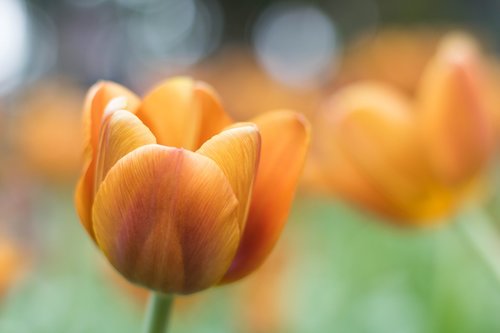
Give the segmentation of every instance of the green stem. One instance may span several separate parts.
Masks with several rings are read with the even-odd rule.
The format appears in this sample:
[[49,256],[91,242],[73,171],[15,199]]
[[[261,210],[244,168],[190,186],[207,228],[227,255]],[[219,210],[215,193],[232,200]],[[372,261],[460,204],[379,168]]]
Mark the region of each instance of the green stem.
[[458,228],[466,241],[468,242],[470,246],[479,256],[499,285],[500,285],[500,260],[498,256],[500,252],[500,240],[498,231],[489,218],[482,212],[475,211],[473,214],[465,214],[459,217],[457,223]]
[[153,292],[151,294],[146,312],[146,316],[143,329],[143,333],[166,333],[168,329],[169,320],[173,302],[173,295],[169,294],[167,295],[159,293]]
[[443,233],[435,229],[432,240],[433,244],[432,259],[431,263],[432,267],[430,271],[431,281],[429,290],[430,294],[430,302],[429,311],[430,324],[432,328],[432,332],[438,332],[442,331],[441,323],[441,319],[443,308],[443,286],[446,281],[446,270],[443,266],[446,262],[446,253],[444,252],[447,244],[442,243],[447,240]]

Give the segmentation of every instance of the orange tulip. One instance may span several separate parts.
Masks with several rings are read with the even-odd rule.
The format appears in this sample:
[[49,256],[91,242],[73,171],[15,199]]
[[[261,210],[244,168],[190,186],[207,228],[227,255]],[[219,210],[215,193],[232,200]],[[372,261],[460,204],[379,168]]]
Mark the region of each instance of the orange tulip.
[[484,172],[492,153],[493,137],[493,123],[490,110],[481,91],[481,73],[479,69],[479,55],[474,45],[464,36],[450,36],[445,39],[437,54],[428,66],[421,80],[418,94],[414,101],[391,87],[376,83],[359,83],[340,90],[328,103],[322,116],[317,141],[321,169],[331,188],[339,195],[356,204],[386,217],[410,224],[429,224],[453,212],[472,192]]
[[1,237],[0,240],[0,296],[3,296],[12,285],[22,276],[25,269],[26,263],[25,257],[22,253],[18,246],[14,245],[12,242],[5,238]]
[[443,41],[437,54],[431,61],[423,75],[418,95],[418,109],[421,114],[422,135],[432,168],[437,177],[443,181],[453,186],[472,178],[482,170],[492,153],[494,140],[494,108],[488,95],[485,80],[486,76],[482,71],[477,46],[472,39],[463,35],[455,34],[449,36]]
[[164,293],[192,293],[222,283],[238,280],[256,269],[265,259],[278,239],[287,217],[309,141],[308,123],[299,114],[289,111],[275,111],[259,117],[248,123],[234,123],[225,113],[215,92],[206,84],[181,77],[168,80],[151,91],[142,101],[134,94],[118,84],[107,82],[98,83],[89,91],[84,112],[84,120],[86,137],[85,166],[76,193],[76,205],[83,225],[114,267],[130,281]]

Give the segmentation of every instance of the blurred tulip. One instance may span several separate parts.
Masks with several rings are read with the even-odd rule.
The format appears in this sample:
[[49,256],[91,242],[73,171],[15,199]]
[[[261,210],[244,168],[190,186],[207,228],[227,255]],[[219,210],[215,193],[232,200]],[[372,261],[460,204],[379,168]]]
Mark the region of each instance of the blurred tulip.
[[81,161],[81,153],[74,147],[79,147],[81,143],[81,116],[75,110],[80,105],[83,98],[83,92],[73,85],[63,80],[45,80],[28,91],[20,100],[16,107],[14,123],[11,128],[15,129],[12,134],[14,149],[19,155],[27,169],[36,175],[57,183],[66,183],[76,178]]
[[[333,68],[334,78],[332,88],[338,88],[362,80],[379,81],[390,84],[412,95],[419,93],[423,71],[429,72],[429,63],[436,53],[440,42],[446,35],[444,28],[424,27],[408,28],[399,27],[385,28],[375,34],[371,33],[364,35],[350,43],[347,47],[340,66]],[[500,87],[500,65],[495,54],[481,54],[481,66],[473,65],[473,67],[483,67],[484,80],[488,82],[481,87],[484,101],[490,104],[494,111],[494,120],[498,134],[500,134],[500,96],[497,92]],[[461,37],[450,39],[461,40],[460,44],[475,44],[474,38],[460,33]],[[305,172],[311,167],[308,163]]]
[[181,77],[168,80],[154,89],[142,100],[122,86],[109,82],[98,83],[88,93],[84,113],[86,142],[84,171],[77,188],[76,205],[83,225],[114,267],[129,280],[162,293],[192,293],[218,284],[238,280],[255,270],[265,259],[278,239],[285,222],[308,146],[309,128],[303,117],[291,111],[276,111],[261,116],[248,123],[232,124],[211,86]]
[[465,182],[477,175],[484,168],[492,153],[494,141],[494,116],[491,101],[485,93],[487,89],[477,45],[472,39],[465,35],[458,34],[448,36],[442,43],[437,53],[424,72],[417,96],[417,103],[418,111],[421,115],[422,137],[425,142],[425,147],[434,172],[439,179],[452,186]]
[[488,95],[494,108],[494,117],[495,127],[496,143],[500,138],[500,94],[498,94],[500,87],[500,61],[494,57],[490,57],[488,63],[487,69],[490,75],[488,77],[489,81],[487,85],[488,91],[486,92]]
[[478,52],[471,42],[463,36],[452,35],[444,39],[438,52],[426,69],[419,86],[419,93],[414,101],[389,86],[376,83],[360,83],[344,88],[334,95],[325,108],[319,124],[316,143],[321,171],[330,186],[337,194],[346,199],[379,214],[408,224],[428,224],[452,213],[472,192],[485,170],[492,153],[493,137],[493,121],[485,98],[481,93],[481,73],[478,68],[480,60]]
[[362,83],[342,89],[328,102],[326,114],[322,118],[317,132],[318,158],[329,186],[339,195],[345,198],[382,215],[399,219],[420,220],[438,215],[449,209],[452,203],[450,196],[436,189],[425,166],[422,149],[418,141],[415,115],[412,110],[409,100],[389,87],[373,83]]
[[26,265],[26,261],[24,256],[18,247],[14,245],[11,241],[1,236],[0,241],[0,297],[5,295],[9,288],[13,286],[15,282],[19,280],[23,273]]

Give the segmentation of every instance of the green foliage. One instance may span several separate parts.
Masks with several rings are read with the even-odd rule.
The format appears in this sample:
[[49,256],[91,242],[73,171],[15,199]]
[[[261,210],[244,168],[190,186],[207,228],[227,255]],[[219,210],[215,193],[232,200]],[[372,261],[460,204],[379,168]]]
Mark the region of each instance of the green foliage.
[[[286,265],[279,278],[282,293],[276,293],[280,298],[283,332],[397,333],[448,332],[453,333],[500,332],[500,287],[478,257],[463,240],[453,223],[442,227],[418,231],[393,227],[328,200],[314,198],[303,198],[298,200],[278,248],[290,249]],[[44,224],[40,242],[43,248],[35,259],[33,269],[27,278],[10,291],[0,308],[0,332],[19,333],[140,332],[142,318],[142,309],[138,302],[115,286],[104,273],[102,256],[95,248],[78,223],[69,199],[48,196],[40,207],[37,221]],[[245,332],[249,329],[241,326],[241,312],[248,311],[242,291],[251,286],[251,277],[239,283],[207,291],[194,305],[173,312],[171,332]],[[474,215],[469,214],[467,219],[474,220]]]

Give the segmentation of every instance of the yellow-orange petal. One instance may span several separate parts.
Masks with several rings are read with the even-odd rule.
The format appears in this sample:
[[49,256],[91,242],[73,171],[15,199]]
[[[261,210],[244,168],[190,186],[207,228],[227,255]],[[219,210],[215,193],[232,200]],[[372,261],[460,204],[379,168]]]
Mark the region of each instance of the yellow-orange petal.
[[85,146],[90,146],[94,150],[97,148],[102,120],[103,115],[106,108],[113,99],[120,98],[121,105],[120,109],[125,109],[131,112],[135,112],[140,103],[140,99],[132,92],[126,88],[116,83],[108,81],[101,81],[92,86],[87,94],[85,101],[83,113],[83,117],[85,141]]
[[428,181],[425,177],[426,164],[419,146],[414,114],[409,100],[391,87],[371,82],[361,82],[345,88],[336,93],[328,103],[320,120],[317,144],[322,147],[321,157],[324,163],[324,169],[336,193],[358,204],[385,216],[400,217],[405,214],[405,207],[417,201],[416,198],[423,196]]
[[205,83],[197,81],[194,86],[194,93],[200,108],[201,116],[200,126],[197,146],[199,147],[206,141],[232,123],[232,119],[225,113],[218,95],[212,87]]
[[240,234],[237,219],[237,200],[224,174],[214,161],[205,156],[182,149],[155,145],[148,145],[139,148],[123,157],[111,168],[97,193],[93,208],[94,228],[98,244],[113,266],[124,276],[131,281],[164,293],[192,293],[212,286],[220,280],[230,265],[239,244]]
[[254,124],[245,124],[240,127],[236,127],[225,130],[219,134],[214,136],[204,144],[197,152],[214,160],[224,173],[229,181],[239,203],[238,212],[238,221],[241,229],[243,232],[246,220],[260,153],[260,147],[261,143],[260,136],[258,129]]
[[99,186],[113,165],[121,158],[135,149],[148,144],[155,144],[156,140],[154,136],[148,128],[143,124],[139,118],[130,112],[121,110],[115,112],[108,118],[103,126],[101,134],[96,165],[94,192],[98,191]]
[[212,87],[202,82],[198,82],[188,77],[176,77],[165,81],[150,92],[145,98],[138,112],[138,116],[151,130],[155,135],[159,144],[193,150],[198,148],[207,140],[232,122],[231,118],[226,114],[216,93]]
[[[342,146],[338,139],[334,138],[333,134],[336,130],[324,117],[320,117],[317,128],[315,141],[318,148],[319,167],[324,177],[319,180],[322,182],[321,186],[325,186],[327,192],[333,192],[333,194],[349,202],[354,203],[373,212],[386,216],[399,216],[401,213],[399,209],[392,204],[380,190],[370,182],[368,175],[363,173],[363,169],[356,165]],[[315,189],[320,185],[315,184]]]
[[436,176],[440,180],[451,186],[459,186],[477,176],[478,172],[482,171],[490,158],[494,141],[494,115],[488,103],[487,89],[480,64],[480,55],[474,41],[466,36],[458,34],[453,34],[444,39],[438,52],[425,71],[421,81],[418,98],[422,129],[422,136],[425,141],[425,147]]
[[93,182],[90,187],[90,182],[86,182],[86,178],[93,179],[93,177],[87,177],[85,176],[90,173],[87,169],[85,174],[79,179],[77,183],[74,197],[76,210],[80,219],[82,225],[93,239],[92,228],[92,220],[91,213],[93,197]]
[[157,142],[162,145],[187,149],[194,150],[198,141],[198,135],[200,127],[201,117],[194,93],[194,87],[195,83],[191,78],[185,77],[176,77],[178,78],[169,79],[162,83],[151,91],[144,99],[137,113],[138,116],[153,133],[157,139]]
[[310,140],[310,129],[309,122],[300,114],[290,111],[283,110],[268,113],[251,120],[258,126],[262,141],[261,154],[247,221],[237,254],[229,271],[224,277],[223,282],[230,282],[242,278],[257,268],[265,259],[276,243],[283,228],[290,209],[296,186],[304,163]]
[[388,87],[381,85],[360,83],[344,89],[338,93],[332,111],[337,113],[330,129],[334,136],[333,140],[340,144],[356,167],[373,183],[377,184],[382,196],[401,198],[401,196],[415,192],[415,180],[423,174],[420,170],[427,166],[422,161],[422,153],[419,147],[414,115],[410,106],[404,98]]
[[94,184],[95,166],[97,155],[97,148],[102,122],[103,115],[108,105],[113,99],[120,98],[121,108],[135,112],[139,104],[139,98],[133,93],[126,88],[116,83],[104,81],[95,84],[88,92],[85,101],[83,113],[84,135],[84,155],[82,175],[77,184],[75,196],[75,205],[82,224],[91,235],[91,212],[94,193]]
[[446,189],[433,181],[419,140],[415,115],[407,98],[390,87],[375,83],[363,82],[342,89],[333,96],[319,120],[316,143],[321,150],[319,156],[322,162],[322,168],[336,194],[362,207],[385,217],[389,217],[401,224],[421,224],[435,222],[436,218],[444,215],[452,209],[454,201]]

